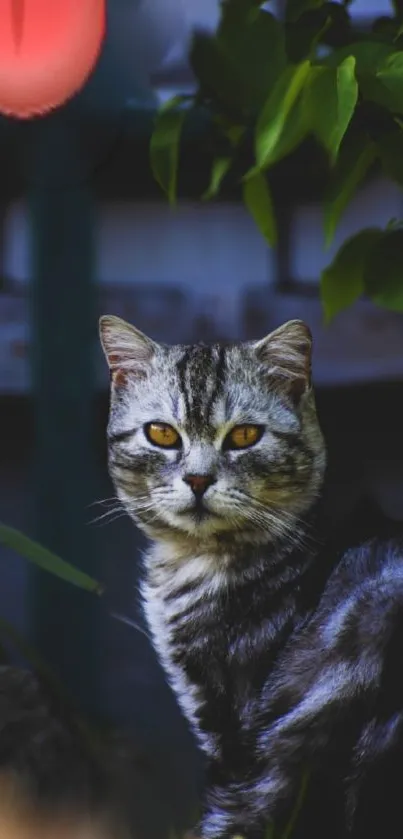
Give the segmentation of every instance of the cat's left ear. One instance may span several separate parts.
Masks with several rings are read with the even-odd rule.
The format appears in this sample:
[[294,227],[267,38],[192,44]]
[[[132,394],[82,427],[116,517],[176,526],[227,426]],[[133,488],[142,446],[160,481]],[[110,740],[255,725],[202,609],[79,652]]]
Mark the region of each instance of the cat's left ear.
[[311,333],[307,325],[302,320],[293,320],[284,324],[264,338],[253,345],[259,361],[264,364],[268,378],[277,383],[279,387],[285,390],[294,401],[298,402],[302,395],[311,388],[311,372],[312,338]]
[[112,380],[115,385],[121,385],[125,383],[127,377],[131,375],[136,378],[142,378],[146,377],[157,347],[153,341],[133,326],[117,316],[102,316],[99,322],[100,339],[111,373]]

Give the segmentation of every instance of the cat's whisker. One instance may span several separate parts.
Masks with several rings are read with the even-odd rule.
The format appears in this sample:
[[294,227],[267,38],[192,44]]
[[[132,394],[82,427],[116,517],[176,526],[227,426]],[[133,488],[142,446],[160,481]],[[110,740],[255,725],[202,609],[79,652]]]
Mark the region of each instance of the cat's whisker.
[[100,506],[104,506],[112,504],[119,502],[119,498],[115,495],[108,498],[100,499],[98,499],[88,504],[86,508],[89,509],[93,507]]
[[99,507],[103,507],[107,506],[109,509],[89,521],[88,524],[91,525],[97,524],[101,522],[105,519],[109,521],[116,519],[114,517],[116,513],[123,515],[125,511],[121,501],[116,494],[110,497],[96,500],[88,505],[87,510],[97,506]]
[[141,626],[131,618],[125,615],[111,611],[109,616],[120,622],[127,625],[134,629],[147,638],[147,640],[152,641],[151,637],[145,628]]
[[113,522],[122,517],[126,515],[126,511],[121,507],[117,507],[112,509],[89,521],[88,525],[102,525]]
[[296,545],[307,550],[311,549],[312,544],[319,544],[319,540],[311,537],[307,530],[305,523],[298,515],[282,507],[275,509],[247,493],[238,490],[237,494],[243,498],[244,502],[242,509],[242,513],[243,517],[255,522],[257,526],[262,528],[272,535],[282,538],[292,547]]
[[92,523],[102,519],[106,518],[111,515],[112,515],[119,510],[124,512],[124,510],[121,505],[115,505],[115,506],[103,512],[98,516],[89,522]]

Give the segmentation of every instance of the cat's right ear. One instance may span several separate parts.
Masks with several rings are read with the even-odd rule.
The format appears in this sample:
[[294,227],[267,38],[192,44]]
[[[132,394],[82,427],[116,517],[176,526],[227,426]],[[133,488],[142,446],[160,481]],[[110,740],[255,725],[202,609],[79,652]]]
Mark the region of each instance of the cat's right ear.
[[156,344],[144,334],[122,319],[115,316],[101,316],[99,323],[99,331],[101,344],[110,370],[113,383],[118,386],[123,385],[129,375],[135,378],[145,378],[156,350]]
[[259,361],[263,364],[267,377],[290,396],[296,403],[300,400],[301,396],[311,388],[311,363],[312,337],[309,328],[303,321],[295,319],[287,322],[261,340],[254,343],[254,349]]

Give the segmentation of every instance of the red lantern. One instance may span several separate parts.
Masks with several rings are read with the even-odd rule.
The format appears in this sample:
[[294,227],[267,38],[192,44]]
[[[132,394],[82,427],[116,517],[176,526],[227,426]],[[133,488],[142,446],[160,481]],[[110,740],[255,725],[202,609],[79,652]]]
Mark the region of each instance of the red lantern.
[[81,88],[90,74],[97,60],[105,31],[105,0],[0,0],[0,112],[20,118],[28,118],[45,112],[62,104]]

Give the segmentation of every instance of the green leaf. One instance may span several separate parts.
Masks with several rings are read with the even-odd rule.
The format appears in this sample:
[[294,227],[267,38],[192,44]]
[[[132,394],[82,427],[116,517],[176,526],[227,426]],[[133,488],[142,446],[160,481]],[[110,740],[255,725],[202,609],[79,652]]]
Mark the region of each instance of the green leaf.
[[330,245],[338,223],[344,211],[358,186],[368,171],[377,156],[377,146],[364,135],[360,134],[350,140],[343,143],[337,163],[333,171],[329,190],[324,205],[324,225],[326,246]]
[[286,20],[290,21],[294,21],[301,17],[305,12],[314,10],[320,8],[324,4],[325,0],[287,0],[286,7]]
[[371,257],[367,261],[364,276],[365,291],[377,305],[399,312],[403,312],[403,228],[396,227],[385,231],[371,250]]
[[217,101],[219,105],[231,114],[232,118],[240,119],[242,115],[244,94],[239,88],[236,81],[236,76],[224,51],[216,36],[200,32],[195,32],[192,38],[189,56],[190,65],[198,82],[201,97],[207,99],[210,105],[210,100]]
[[286,66],[287,60],[285,45],[284,27],[274,15],[243,0],[233,1],[224,5],[220,24],[217,35],[218,42],[227,59],[232,70],[235,88],[245,111],[258,112],[263,105],[268,93]]
[[227,116],[222,113],[215,113],[213,116],[213,123],[218,126],[219,130],[226,138],[232,147],[236,148],[245,136],[246,129],[245,125],[234,122]]
[[350,238],[342,245],[332,263],[322,272],[320,289],[325,321],[327,325],[339,312],[353,304],[364,291],[364,274],[367,261],[371,259],[372,249],[382,235],[382,231],[377,228],[366,228]]
[[[307,16],[295,22],[288,22],[286,26],[286,45],[288,58],[290,63],[298,63],[307,58],[314,61],[316,57],[318,44],[321,43],[326,32],[333,25],[332,16],[329,9],[329,4],[320,8],[313,14],[312,12]],[[334,4],[330,7],[333,11]]]
[[356,63],[355,73],[359,82],[360,92],[363,98],[377,103],[393,112],[402,112],[403,108],[402,104],[401,61],[402,52],[397,52],[388,44],[380,41],[368,40],[369,41],[358,42],[334,51],[321,61],[323,65],[333,67],[349,56],[355,57]]
[[391,110],[399,113],[403,113],[403,52],[399,51],[387,57],[382,66],[376,73],[377,78],[381,83],[385,92],[383,103]]
[[256,172],[254,175],[246,180],[243,185],[243,197],[245,205],[248,209],[254,219],[257,226],[271,247],[275,246],[277,239],[277,235],[275,218],[272,199],[266,176],[260,172]]
[[305,138],[309,132],[309,127],[306,120],[306,116],[304,111],[302,98],[300,96],[294,104],[285,121],[283,129],[271,157],[271,165],[278,162],[287,156],[298,147]]
[[286,65],[286,55],[283,25],[272,14],[259,8],[260,3],[232,2],[223,4],[219,28],[215,35],[197,32],[193,36],[189,57],[191,66],[198,81],[201,98],[206,99],[209,105],[211,100],[232,115],[234,120],[256,116],[267,96],[268,92]]
[[0,524],[0,542],[13,550],[42,569],[78,587],[99,595],[103,593],[103,589],[102,585],[83,572],[63,560],[44,547],[29,538],[17,530],[4,524]]
[[233,147],[236,147],[243,138],[245,133],[245,128],[242,126],[234,125],[229,127],[225,133],[230,142]]
[[[287,156],[297,148],[306,137],[309,132],[309,128],[305,116],[302,97],[299,97],[288,114],[286,118],[282,132],[274,149],[270,157],[270,166],[272,166]],[[259,165],[255,165],[245,173],[244,180],[254,176],[260,169]]]
[[395,217],[392,217],[387,223],[385,230],[390,230],[401,229],[403,226],[403,219],[399,219]]
[[336,69],[322,66],[313,67],[304,91],[303,101],[307,120],[311,128],[330,155],[331,161],[335,163],[341,142],[352,118],[358,100],[358,86],[355,76],[355,59],[351,56],[345,59]]
[[380,137],[377,142],[384,174],[403,187],[403,133],[400,129]]
[[203,200],[209,200],[217,195],[223,180],[230,168],[232,163],[232,158],[228,157],[218,157],[213,163],[210,184],[208,188],[202,196]]
[[257,122],[255,138],[255,150],[257,166],[261,168],[269,166],[275,158],[276,150],[286,125],[287,119],[302,90],[304,84],[309,74],[311,66],[309,61],[305,61],[297,65],[287,67],[275,85],[262,110]]
[[187,112],[182,106],[185,97],[175,96],[161,108],[157,115],[150,143],[150,163],[154,177],[166,194],[171,204],[175,204],[176,198],[177,174],[178,166],[180,137]]
[[355,71],[356,61],[354,57],[350,56],[343,61],[337,69],[337,86],[338,108],[338,123],[334,133],[333,143],[334,153],[337,156],[340,145],[355,110],[358,98],[358,84],[356,78]]
[[389,44],[397,41],[399,37],[398,32],[398,22],[390,16],[386,15],[381,15],[372,21],[371,31],[371,35],[385,43]]
[[359,41],[338,49],[333,50],[330,54],[321,60],[322,65],[335,68],[345,61],[349,57],[354,57],[356,62],[355,73],[359,80],[363,79],[368,76],[373,76],[382,65],[386,58],[393,52],[393,48],[384,43],[375,41]]

